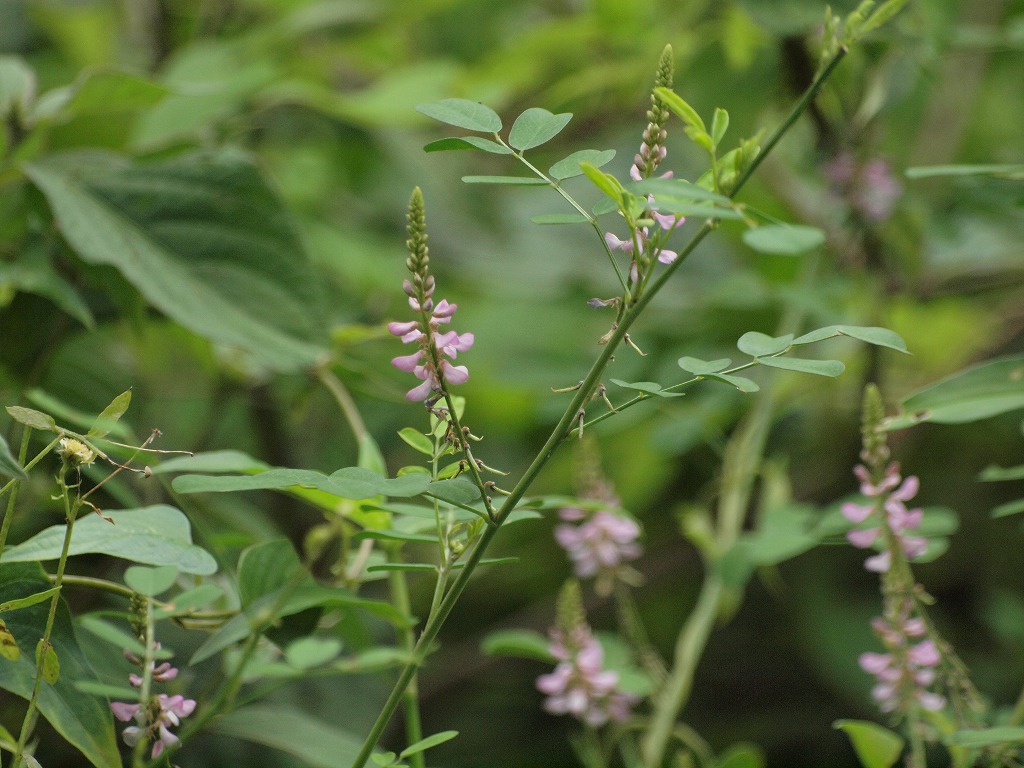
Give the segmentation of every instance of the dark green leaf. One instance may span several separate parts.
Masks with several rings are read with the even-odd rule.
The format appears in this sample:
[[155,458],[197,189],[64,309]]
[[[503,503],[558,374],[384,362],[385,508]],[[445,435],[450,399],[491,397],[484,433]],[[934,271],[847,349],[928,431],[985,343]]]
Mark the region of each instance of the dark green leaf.
[[635,382],[631,383],[622,381],[617,379],[611,379],[612,383],[624,388],[639,391],[650,395],[664,398],[677,397],[681,397],[685,393],[664,391],[661,385],[655,382]]
[[513,154],[513,150],[504,145],[486,138],[473,136],[454,137],[437,140],[424,146],[424,151],[429,152],[460,150],[477,150],[495,154],[504,155]]
[[580,176],[584,173],[580,166],[580,162],[586,162],[599,169],[615,158],[616,150],[595,150],[587,149],[577,151],[552,165],[548,171],[549,177],[560,181]]
[[825,240],[825,233],[821,230],[814,227],[795,225],[765,225],[746,230],[743,235],[743,241],[754,250],[764,253],[779,255],[794,255],[809,251],[820,246]]
[[466,505],[471,504],[480,498],[479,490],[472,481],[464,477],[458,477],[453,479],[437,481],[430,483],[426,491],[427,495],[458,505]]
[[905,342],[898,334],[888,329],[879,327],[866,327],[842,325],[834,325],[812,331],[793,340],[793,345],[801,345],[811,343],[838,336],[845,336],[857,339],[873,345],[893,349],[904,353],[908,352]]
[[370,566],[366,569],[369,572],[438,572],[438,567],[434,565],[422,563],[388,563]]
[[417,105],[415,108],[418,112],[441,122],[468,130],[489,133],[495,133],[501,130],[502,125],[500,117],[494,111],[480,103],[463,99],[449,98],[437,102]]
[[370,498],[381,495],[391,497],[413,497],[425,492],[430,484],[430,476],[422,474],[407,474],[400,477],[389,479],[367,469],[356,467],[347,467],[332,473],[328,479],[330,483],[323,488],[344,498],[357,499]]
[[240,153],[227,151],[217,154],[195,153],[156,163],[134,165],[111,155],[63,155],[25,166],[24,171],[46,196],[62,235],[86,262],[115,266],[151,304],[188,329],[215,342],[243,349],[274,369],[295,369],[313,364],[325,351],[323,304],[311,264],[287,214],[254,164]]
[[[59,661],[62,672],[54,684],[40,686],[38,702],[39,710],[61,736],[82,753],[96,768],[120,768],[121,762],[113,725],[113,718],[106,702],[76,689],[75,682],[86,680],[98,682],[77,643],[66,604],[60,599],[51,635],[52,649]],[[51,587],[37,565],[9,564],[0,566],[0,603],[35,595]],[[44,602],[5,615],[7,627],[22,649],[36,649],[42,637],[50,607]],[[25,699],[31,697],[36,671],[34,655],[24,653],[16,660],[0,659],[0,688]]]
[[177,568],[173,565],[157,567],[133,566],[126,569],[124,576],[125,584],[137,593],[149,597],[157,597],[171,587],[176,581],[178,574]]
[[572,117],[572,113],[553,114],[544,108],[528,108],[516,119],[509,133],[508,142],[514,148],[523,151],[542,145],[556,136],[568,123]]
[[772,337],[754,331],[743,334],[737,342],[737,348],[744,353],[754,357],[759,357],[778,354],[788,349],[792,342],[793,338],[792,334],[776,337]]
[[41,638],[36,646],[35,659],[37,668],[41,670],[43,680],[52,687],[60,679],[60,664],[59,659],[51,643]]
[[166,87],[133,73],[113,70],[93,70],[87,72],[73,85],[49,91],[40,98],[32,115],[34,121],[65,120],[81,117],[104,116],[110,118],[116,113],[137,112],[152,107],[164,99],[170,92]]
[[199,453],[194,455],[177,457],[163,461],[152,469],[155,474],[178,472],[218,473],[240,473],[262,471],[270,469],[268,465],[240,451],[230,450],[223,450]]
[[[181,511],[168,505],[156,505],[150,507],[122,510],[105,510],[104,514],[113,520],[113,524],[95,514],[89,513],[75,523],[69,554],[73,556],[83,554],[100,553],[150,565],[174,565],[182,572],[207,576],[217,571],[217,563],[209,553],[192,543],[189,521]],[[57,560],[61,555],[66,525],[49,527],[21,544],[5,549],[3,557],[5,563]]]
[[463,176],[461,181],[471,184],[521,185],[547,185],[547,181],[538,177],[524,176],[509,176],[490,175],[486,176]]
[[955,374],[905,397],[902,402],[903,414],[888,419],[885,426],[891,430],[904,428],[925,421],[946,424],[955,424],[973,422],[1011,411],[1024,408],[1024,355],[1016,355],[980,364]]
[[127,390],[119,395],[100,413],[95,422],[86,435],[89,438],[97,438],[105,436],[114,429],[118,420],[127,410],[131,401],[131,390]]
[[510,629],[489,632],[482,642],[481,649],[485,655],[492,655],[511,656],[525,658],[551,663],[555,660],[549,649],[549,640],[543,635],[535,631],[519,629]]
[[898,760],[903,750],[904,742],[902,737],[888,729],[873,722],[852,720],[839,720],[832,724],[834,728],[844,731],[850,740],[863,768],[891,768]]
[[458,731],[450,730],[437,733],[424,738],[407,747],[400,753],[399,758],[403,759],[411,755],[422,752],[428,749],[448,741],[458,736]]
[[683,356],[678,361],[679,367],[688,372],[697,375],[706,375],[720,372],[728,368],[731,364],[731,360],[726,358],[713,361],[706,361],[696,358]]
[[842,362],[835,360],[811,360],[799,358],[783,357],[760,357],[757,361],[764,366],[828,377],[836,377],[843,373],[845,366]]
[[19,406],[8,406],[6,410],[13,420],[37,430],[46,431],[56,431],[56,424],[53,418],[49,415],[33,409]]

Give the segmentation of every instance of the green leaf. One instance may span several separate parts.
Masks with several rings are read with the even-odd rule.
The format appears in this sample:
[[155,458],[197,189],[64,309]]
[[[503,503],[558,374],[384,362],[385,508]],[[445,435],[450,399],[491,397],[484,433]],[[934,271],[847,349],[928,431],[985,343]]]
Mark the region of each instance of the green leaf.
[[23,479],[29,477],[10,450],[9,446],[3,436],[0,436],[0,472],[13,478]]
[[902,413],[887,420],[886,428],[890,430],[901,429],[925,421],[943,424],[956,424],[972,422],[1024,408],[1024,355],[1017,355],[986,362],[957,373],[907,396],[902,401]]
[[519,629],[507,629],[488,633],[481,645],[482,652],[486,655],[494,655],[520,657],[549,663],[553,663],[555,659],[549,649],[549,640],[543,635],[535,631]]
[[499,115],[489,108],[480,103],[463,99],[451,98],[436,102],[418,105],[414,108],[419,112],[440,122],[473,131],[491,133],[495,133],[501,130],[502,124]]
[[48,600],[55,594],[60,591],[58,587],[54,587],[26,597],[1,603],[0,604],[0,613],[17,610],[23,608]]
[[903,750],[904,739],[890,730],[870,721],[846,720],[838,720],[832,726],[846,733],[853,746],[863,768],[891,768],[898,760]]
[[978,730],[963,730],[952,733],[945,737],[944,742],[948,744],[968,748],[977,749],[1005,744],[1014,744],[1018,745],[1024,742],[1024,727],[1016,726],[1003,726]]
[[473,136],[465,137],[449,137],[431,142],[424,146],[424,151],[429,152],[460,150],[478,150],[494,154],[505,155],[513,154],[513,150],[506,146],[486,138]]
[[777,255],[795,255],[815,249],[825,242],[825,233],[821,230],[814,227],[795,225],[767,225],[748,229],[744,232],[742,239],[749,247],[759,252]]
[[6,122],[11,115],[17,116],[19,120],[28,116],[29,109],[36,92],[36,77],[34,72],[21,57],[10,55],[2,55],[0,59],[0,121]]
[[729,115],[727,111],[721,108],[716,108],[713,117],[711,135],[714,147],[718,147],[728,128],[729,124]]
[[747,378],[730,374],[716,373],[710,374],[702,374],[706,379],[713,380],[728,384],[734,387],[744,393],[753,393],[759,391],[759,385],[755,382]]
[[339,729],[331,723],[324,722],[298,710],[277,705],[255,704],[240,708],[215,720],[210,724],[209,729],[216,733],[253,742],[292,755],[311,768],[333,768],[354,763],[362,745],[362,736]]
[[387,563],[370,566],[367,569],[368,572],[438,572],[438,567],[434,565],[423,563]]
[[[181,511],[168,505],[161,504],[148,507],[103,512],[113,520],[113,524],[97,515],[89,513],[75,523],[69,554],[73,556],[98,553],[151,565],[174,565],[182,572],[207,576],[217,571],[217,563],[208,552],[192,543],[189,521]],[[5,563],[57,560],[61,554],[66,526],[58,525],[47,528],[23,543],[3,550],[3,559]]]
[[833,325],[812,331],[793,340],[793,345],[799,345],[811,343],[838,336],[845,336],[863,341],[870,344],[896,350],[908,354],[906,344],[900,335],[888,329],[879,327],[868,327],[841,325]]
[[553,114],[544,108],[527,108],[515,121],[508,135],[508,143],[517,150],[524,151],[539,146],[549,141],[562,131],[572,118],[572,113]]
[[[141,658],[145,653],[145,647],[139,639],[118,626],[112,624],[93,614],[88,614],[77,618],[76,623],[78,628],[83,629],[96,637],[109,643],[120,650],[128,650]],[[162,652],[165,658],[171,658],[170,652]]]
[[[247,547],[240,556],[238,566],[238,581],[240,601],[243,607],[248,607],[258,599],[286,585],[302,568],[301,562],[291,543],[285,539],[275,539]],[[308,576],[304,581],[313,584],[312,576]]]
[[594,165],[588,162],[584,161],[580,163],[580,168],[590,181],[603,193],[618,206],[623,204],[623,187],[612,175],[602,172]]
[[999,505],[992,510],[991,515],[994,518],[1006,517],[1007,516],[1024,512],[1024,498],[1013,501],[1004,503]]
[[684,356],[678,359],[678,363],[679,367],[688,372],[699,376],[717,373],[726,369],[731,365],[731,360],[727,358],[713,361],[705,361],[697,358]]
[[50,685],[56,684],[60,677],[60,662],[51,642],[46,642],[44,638],[41,638],[37,644],[35,654],[35,661],[37,669],[41,669],[43,680]]
[[213,342],[244,350],[266,365],[283,371],[314,365],[326,348],[324,308],[311,263],[285,211],[254,163],[237,151],[186,154],[157,163],[132,164],[116,156],[93,153],[55,156],[23,167],[26,174],[47,198],[59,229],[76,253],[88,263],[114,266],[155,307],[186,328]]
[[401,531],[379,530],[372,530],[366,529],[353,534],[351,538],[352,541],[361,541],[367,539],[386,541],[409,542],[435,544],[436,546],[438,540],[436,535],[419,534]]
[[555,225],[578,224],[589,223],[590,219],[585,216],[578,214],[541,214],[531,217],[531,222],[541,225]]
[[95,422],[86,435],[89,439],[103,437],[110,433],[120,418],[127,410],[131,401],[131,390],[127,390],[119,395],[100,413]]
[[979,475],[978,479],[985,482],[1013,480],[1020,480],[1024,479],[1024,465],[1020,465],[1007,468],[991,465],[983,470]]
[[548,174],[551,178],[560,181],[580,176],[584,173],[580,166],[581,162],[586,162],[596,168],[600,168],[615,158],[616,150],[598,150],[586,149],[574,152],[565,158],[552,165],[549,169]]
[[781,353],[788,349],[793,340],[792,334],[776,337],[771,337],[761,333],[752,331],[742,335],[737,342],[737,347],[740,351],[753,357],[759,357],[773,355]]
[[110,118],[119,113],[139,112],[154,106],[164,99],[170,92],[166,87],[134,73],[108,69],[87,71],[72,85],[48,91],[40,98],[32,112],[32,119],[37,122],[54,121],[63,122],[74,118],[102,116]]
[[75,688],[81,692],[113,700],[129,702],[137,701],[139,698],[139,690],[125,686],[118,686],[85,680],[83,681],[75,681]]
[[[519,563],[519,557],[501,557],[499,558],[482,558],[478,563],[479,566],[502,565]],[[457,562],[452,566],[452,570],[461,570],[466,566],[466,562]]]
[[471,504],[480,498],[480,491],[472,481],[464,477],[458,477],[451,479],[432,482],[427,487],[427,495],[458,505],[466,505]]
[[333,660],[340,654],[342,647],[341,641],[335,638],[303,637],[289,644],[285,650],[285,658],[288,664],[298,669],[305,670],[320,666]]
[[177,568],[173,565],[157,567],[133,566],[126,569],[124,576],[125,584],[135,592],[148,597],[157,597],[171,587],[176,581],[178,574]]
[[7,406],[6,410],[13,420],[34,429],[44,431],[56,431],[56,424],[53,418],[49,415],[33,409],[19,406]]
[[483,184],[532,186],[547,185],[547,181],[538,177],[526,176],[480,175],[462,176],[462,182],[470,184]]
[[[61,736],[84,755],[96,768],[120,768],[121,762],[113,725],[113,719],[106,701],[76,689],[75,682],[85,680],[98,682],[77,642],[66,603],[59,600],[50,640],[53,647],[49,650],[59,659],[61,674],[54,684],[40,686],[38,702],[39,711]],[[35,595],[50,587],[38,566],[0,564],[0,603]],[[48,603],[40,603],[6,615],[7,627],[22,649],[37,648],[42,638],[50,607]],[[32,693],[36,671],[34,654],[23,654],[16,660],[0,659],[0,688],[27,700]]]
[[1014,179],[1024,178],[1024,164],[964,164],[956,165],[924,166],[909,168],[905,172],[907,177],[911,179],[927,178],[939,176],[970,176],[981,175],[1003,177]]
[[811,360],[799,358],[783,357],[759,357],[758,362],[763,365],[775,368],[811,374],[829,377],[836,377],[843,373],[845,366],[842,362],[835,360]]
[[767,762],[761,749],[755,745],[740,743],[729,746],[716,760],[715,768],[764,768]]
[[655,382],[635,382],[631,383],[622,381],[617,379],[611,379],[612,383],[624,388],[639,391],[649,395],[665,398],[680,397],[685,393],[664,391],[661,385]]
[[179,472],[215,473],[239,473],[261,471],[271,469],[268,465],[240,451],[230,450],[221,450],[199,453],[188,456],[181,456],[162,461],[152,469],[155,474],[161,474]]
[[430,439],[415,429],[408,427],[399,431],[398,435],[404,442],[415,450],[427,456],[433,456],[434,452],[434,446]]
[[0,619],[0,657],[12,661],[17,661],[21,655],[21,651],[16,640],[4,621]]
[[329,476],[329,485],[324,488],[344,498],[359,499],[382,496],[405,498],[417,496],[425,492],[430,484],[429,475],[417,474],[409,474],[394,478],[386,478],[374,472],[358,467],[348,467],[336,471]]
[[219,599],[224,595],[223,589],[215,584],[205,583],[177,595],[165,603],[164,607],[159,607],[154,610],[154,616],[158,619],[188,615],[209,605]]
[[650,178],[630,183],[625,187],[631,192],[645,196],[652,193],[657,201],[665,200],[698,201],[711,201],[727,207],[732,206],[733,202],[727,197],[685,180],[679,179]]
[[671,89],[663,87],[656,87],[653,92],[659,99],[689,127],[706,133],[706,128],[703,121],[695,110]]
[[407,747],[399,754],[399,758],[403,759],[411,755],[422,752],[426,750],[455,738],[459,732],[452,730],[448,730],[431,735],[424,738]]
[[666,199],[656,200],[651,208],[661,213],[693,218],[727,220],[740,220],[744,218],[741,212],[731,208],[718,207],[713,205]]

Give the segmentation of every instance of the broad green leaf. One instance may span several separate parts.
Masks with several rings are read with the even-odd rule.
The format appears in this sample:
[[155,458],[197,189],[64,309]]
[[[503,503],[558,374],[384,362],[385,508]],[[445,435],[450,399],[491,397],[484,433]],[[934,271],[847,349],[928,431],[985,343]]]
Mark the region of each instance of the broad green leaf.
[[155,474],[178,472],[217,473],[238,473],[264,471],[270,469],[268,465],[240,451],[230,450],[222,450],[199,453],[189,456],[180,456],[162,461],[152,469]]
[[1024,479],[1024,465],[1020,465],[1006,468],[994,465],[990,465],[981,472],[978,479],[987,482],[995,481],[1018,480]]
[[1005,744],[1019,744],[1024,743],[1024,727],[1016,726],[1003,726],[979,730],[964,730],[955,732],[944,738],[945,743],[962,747],[977,749]]
[[648,178],[625,185],[628,191],[645,196],[652,193],[657,201],[665,200],[696,201],[712,201],[724,206],[730,206],[734,203],[728,198],[703,187],[681,179]]
[[162,162],[132,164],[115,155],[67,154],[25,166],[25,172],[47,198],[60,231],[77,254],[89,263],[114,266],[154,306],[184,327],[216,343],[244,350],[269,367],[288,371],[312,365],[325,351],[324,310],[312,267],[284,209],[256,167],[247,157],[236,151],[185,154]]
[[890,730],[870,721],[846,720],[838,720],[832,726],[846,733],[853,746],[861,765],[865,768],[891,768],[898,760],[903,750],[904,742],[902,737]]
[[335,638],[303,637],[289,644],[285,650],[285,659],[290,666],[304,670],[320,666],[333,660],[340,654],[342,647],[341,641]]
[[828,377],[836,377],[843,373],[845,366],[841,361],[833,360],[812,360],[788,357],[759,357],[758,362],[763,365],[770,367]]
[[709,374],[702,374],[706,379],[713,380],[728,384],[734,387],[744,393],[753,393],[759,391],[759,385],[755,382],[747,378],[730,374],[718,373],[713,373]]
[[495,133],[501,130],[502,124],[499,115],[489,108],[478,102],[463,99],[451,98],[432,103],[417,105],[415,108],[418,112],[441,122],[468,130],[489,133]]
[[176,581],[178,574],[177,568],[173,565],[157,567],[133,566],[126,569],[124,576],[125,584],[137,593],[149,597],[157,597],[171,587]]
[[580,162],[586,162],[598,169],[615,158],[616,150],[598,150],[586,149],[574,152],[565,158],[552,165],[549,169],[548,174],[551,178],[560,181],[580,176],[584,173],[580,166]]
[[281,489],[297,486],[312,488],[320,488],[328,483],[327,475],[313,470],[276,468],[250,475],[199,475],[187,474],[176,477],[172,482],[172,488],[178,493],[232,492],[252,490],[268,490]]
[[764,768],[767,762],[761,749],[755,745],[741,743],[732,745],[723,752],[717,759],[714,768]]
[[555,225],[578,224],[589,223],[590,219],[585,216],[578,214],[541,214],[531,217],[531,222],[541,225]]
[[110,69],[86,71],[74,84],[51,90],[41,96],[32,112],[32,119],[37,122],[54,121],[61,122],[80,117],[105,116],[109,118],[118,113],[137,112],[150,108],[164,99],[170,92],[166,87],[137,74]]
[[660,213],[671,214],[692,218],[727,220],[740,220],[744,218],[742,213],[732,208],[720,207],[709,204],[704,204],[665,198],[656,200],[650,207]]
[[312,768],[333,768],[354,763],[362,745],[363,736],[339,729],[333,724],[321,721],[302,711],[277,705],[255,704],[240,708],[213,721],[208,728],[215,733],[249,741],[290,754]]
[[508,143],[517,150],[524,151],[539,146],[549,141],[562,131],[572,118],[572,113],[554,114],[545,109],[536,107],[527,109],[517,117],[508,135]]
[[408,427],[398,431],[398,436],[408,445],[418,452],[428,456],[433,456],[434,448],[432,441],[422,433],[415,429]]
[[[286,585],[303,567],[292,544],[287,539],[277,539],[250,546],[243,551],[239,559],[238,572],[239,597],[243,607],[248,607],[258,599]],[[312,577],[307,574],[304,583],[314,584]]]
[[888,329],[879,327],[868,327],[841,325],[833,325],[812,331],[793,340],[793,345],[801,345],[811,343],[838,336],[845,336],[863,341],[870,344],[908,353],[906,344],[900,335]]
[[29,477],[12,453],[4,437],[0,435],[0,473],[4,474],[10,477],[22,479]]
[[[51,635],[52,652],[59,661],[61,673],[55,683],[40,686],[38,702],[39,711],[64,739],[77,749],[97,768],[120,768],[121,762],[109,706],[104,700],[78,690],[74,682],[85,680],[98,682],[85,657],[79,648],[66,604],[60,599]],[[38,565],[18,564],[0,566],[0,603],[31,596],[49,588],[49,584]],[[44,602],[5,615],[6,625],[22,649],[34,649],[39,646],[51,606]],[[34,653],[22,653],[17,660],[0,659],[0,688],[27,700],[32,694],[36,669]]]
[[460,150],[477,150],[495,154],[506,155],[513,154],[513,150],[504,145],[486,138],[473,136],[465,137],[449,137],[431,142],[424,146],[424,151],[429,152]]
[[624,388],[638,391],[650,395],[664,398],[677,397],[681,397],[685,393],[664,391],[661,385],[655,382],[635,382],[631,383],[622,381],[617,379],[611,379],[612,383]]
[[[161,504],[143,508],[120,510],[105,510],[104,514],[113,520],[113,524],[95,514],[89,513],[76,521],[69,551],[70,556],[99,553],[151,565],[174,565],[182,572],[207,576],[217,571],[217,563],[208,552],[192,543],[189,521],[181,511],[168,505]],[[23,543],[5,549],[0,557],[4,563],[56,560],[61,554],[66,526],[58,525],[47,528]]]
[[24,425],[37,430],[46,431],[56,431],[56,424],[53,418],[47,414],[33,409],[19,406],[9,406],[5,409],[12,419]]
[[428,749],[448,741],[458,736],[458,731],[450,730],[430,735],[422,739],[407,747],[400,753],[399,758],[404,759],[411,755],[422,752]]
[[462,176],[462,182],[470,184],[482,184],[536,186],[549,184],[547,181],[538,177],[526,176],[513,176],[491,175],[484,176],[478,175]]
[[0,603],[0,613],[17,610],[23,608],[48,600],[55,594],[59,592],[59,588],[53,587],[30,596]]
[[911,394],[902,399],[902,413],[887,420],[886,429],[901,429],[925,421],[946,424],[968,423],[1024,408],[1024,355],[1015,355],[976,365]]
[[778,354],[789,348],[793,340],[792,334],[776,337],[771,337],[758,332],[751,331],[742,335],[737,342],[737,349],[753,357],[759,357]]
[[1009,178],[1014,179],[1024,178],[1024,164],[965,164],[957,165],[924,166],[909,168],[905,172],[907,177],[911,179],[927,178],[939,176],[968,176],[983,175]]
[[520,629],[507,629],[488,633],[481,645],[482,652],[486,655],[512,656],[531,659],[548,663],[554,663],[554,657],[549,649],[550,642],[545,636],[535,631]]
[[51,642],[47,642],[41,637],[36,646],[35,661],[38,669],[41,669],[43,680],[52,687],[60,679],[60,662]]
[[362,499],[378,496],[399,497],[413,497],[425,492],[430,484],[429,475],[409,474],[395,478],[386,478],[372,471],[358,467],[348,467],[336,471],[329,476],[329,485],[323,488],[345,498]]
[[131,401],[131,390],[127,390],[119,395],[100,413],[95,422],[88,432],[86,436],[90,438],[98,438],[109,434],[120,418],[127,410]]
[[726,358],[713,361],[706,361],[696,358],[684,356],[678,359],[678,363],[679,367],[688,372],[699,376],[718,373],[728,368],[731,364],[731,360]]
[[768,225],[747,229],[741,238],[749,247],[759,252],[778,255],[794,255],[806,252],[818,247],[825,242],[825,233],[821,230],[814,227],[795,225]]
[[457,505],[461,504],[466,505],[471,504],[480,498],[479,490],[472,481],[464,477],[459,477],[451,479],[433,482],[428,485],[426,494]]

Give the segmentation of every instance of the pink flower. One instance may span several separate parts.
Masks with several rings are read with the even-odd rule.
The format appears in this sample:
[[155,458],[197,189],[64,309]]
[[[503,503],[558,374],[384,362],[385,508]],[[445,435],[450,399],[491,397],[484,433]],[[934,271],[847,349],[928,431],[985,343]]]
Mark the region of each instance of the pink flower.
[[[151,754],[152,759],[158,758],[166,748],[176,745],[180,740],[169,729],[179,725],[182,719],[190,715],[195,710],[196,702],[179,694],[175,695],[158,694],[151,699],[149,705],[145,707],[140,703],[111,702],[110,707],[115,717],[122,722],[133,721],[137,724],[125,728],[122,734],[123,741],[129,746],[134,747],[142,738],[153,739]],[[178,669],[171,666],[168,661],[152,668],[152,681],[164,682],[172,679],[178,675]],[[143,680],[137,675],[133,674],[128,677],[133,686],[141,687]],[[126,652],[126,657],[141,665],[141,660]]]
[[[401,339],[403,343],[418,343],[421,348],[412,354],[393,358],[391,362],[396,368],[412,374],[423,382],[407,392],[406,397],[412,401],[425,401],[444,389],[443,383],[460,384],[468,380],[469,374],[466,366],[453,366],[446,360],[441,360],[440,377],[435,369],[430,347],[434,348],[438,354],[454,360],[459,352],[465,352],[471,348],[475,340],[474,333],[459,334],[454,331],[439,332],[439,325],[450,322],[458,306],[443,299],[434,306],[430,298],[430,316],[425,329],[421,321],[393,322],[387,325],[389,333]],[[414,296],[410,296],[410,305],[418,310],[420,305]],[[407,293],[413,288],[410,283]]]
[[[860,492],[874,501],[870,504],[844,503],[841,509],[843,516],[852,523],[860,524],[872,519],[884,518],[885,525],[892,534],[894,545],[900,547],[905,557],[912,559],[923,554],[927,548],[927,539],[907,534],[921,525],[924,510],[918,509],[908,510],[904,503],[915,497],[919,489],[919,480],[916,476],[901,477],[898,463],[890,463],[885,469],[881,480],[876,482],[865,465],[857,465],[854,469],[854,474],[860,482]],[[876,525],[869,528],[853,529],[847,533],[848,542],[859,548],[866,548],[878,544],[882,527]],[[865,569],[883,574],[889,570],[891,563],[891,552],[884,551],[865,560]]]
[[565,522],[554,529],[555,539],[566,552],[573,565],[576,576],[580,578],[597,577],[602,592],[608,588],[625,564],[638,558],[642,553],[642,548],[638,542],[641,530],[636,521],[623,515],[602,509],[587,514],[576,508],[566,508],[559,515]]

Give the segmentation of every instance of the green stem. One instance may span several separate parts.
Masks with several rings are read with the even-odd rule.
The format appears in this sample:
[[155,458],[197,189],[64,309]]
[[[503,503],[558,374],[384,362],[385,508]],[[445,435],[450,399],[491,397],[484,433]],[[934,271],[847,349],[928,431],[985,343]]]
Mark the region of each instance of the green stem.
[[[133,590],[123,585],[108,581],[100,578],[76,575],[70,575],[66,574],[63,578],[63,584],[74,586],[98,589],[131,599],[136,593]],[[56,575],[47,574],[47,578],[52,582],[56,582]]]
[[22,758],[34,718],[39,694],[43,680],[43,668],[46,657],[46,650],[50,648],[50,640],[61,593],[65,568],[68,557],[73,527],[80,504],[76,496],[76,502],[72,504],[66,480],[67,464],[62,464],[58,479],[65,510],[66,529],[54,583],[57,590],[51,600],[48,616],[43,635],[37,648],[37,663],[34,683],[28,707],[22,725],[12,764],[13,768],[19,768],[22,763]]
[[[423,738],[418,695],[418,681],[414,675],[404,694],[405,727],[407,746],[417,743]],[[411,604],[406,576],[402,571],[391,571],[389,578],[392,590],[392,601],[396,609],[405,616],[411,615]],[[400,629],[400,640],[404,648],[411,654],[415,646],[415,630],[411,624]],[[424,752],[419,752],[408,758],[412,768],[425,768]],[[396,547],[391,560],[400,561]]]
[[[570,432],[599,383],[615,352],[634,322],[714,227],[713,221],[705,221],[680,253],[678,258],[666,268],[643,294],[623,313],[621,321],[612,333],[555,427],[533,461],[494,516],[492,526],[487,527],[468,556],[465,566],[434,613],[427,621],[413,651],[413,656],[400,673],[392,690],[353,763],[353,768],[363,768],[393,714],[400,704],[404,690],[411,682],[430,650],[441,628],[468,584],[476,568],[497,532],[553,455],[555,450]],[[814,81],[783,123],[770,138],[764,149],[737,182],[729,197],[735,196],[747,182],[752,172],[807,107],[845,54],[842,48]],[[720,584],[706,600],[714,599],[707,627],[708,633],[713,624]],[[700,640],[699,632],[694,639]],[[658,764],[648,763],[653,768]]]
[[[14,478],[4,488],[5,492],[9,487],[11,491],[3,521],[0,525],[0,557],[3,551],[12,521],[17,497],[20,486],[20,479]],[[19,453],[19,467],[24,465],[32,428],[25,425],[23,432]]]
[[[139,701],[143,712],[148,714],[150,710],[150,699],[152,684],[152,679],[156,654],[155,629],[151,602],[147,596],[145,611],[145,650],[142,669],[142,683],[139,693]],[[147,729],[144,736],[138,739],[133,749],[132,756],[132,762],[133,768],[141,768],[145,765],[144,753],[150,742],[150,733]]]

